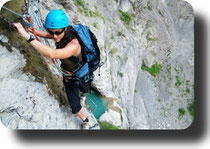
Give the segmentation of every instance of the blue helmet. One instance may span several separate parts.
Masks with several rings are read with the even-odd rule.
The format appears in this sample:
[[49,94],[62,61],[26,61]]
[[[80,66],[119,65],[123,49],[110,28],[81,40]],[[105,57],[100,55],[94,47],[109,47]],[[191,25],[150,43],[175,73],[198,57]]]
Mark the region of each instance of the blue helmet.
[[69,23],[67,15],[61,10],[59,9],[55,9],[51,11],[50,11],[47,16],[45,22],[45,26],[46,28],[55,29],[65,28],[65,27],[69,26]]

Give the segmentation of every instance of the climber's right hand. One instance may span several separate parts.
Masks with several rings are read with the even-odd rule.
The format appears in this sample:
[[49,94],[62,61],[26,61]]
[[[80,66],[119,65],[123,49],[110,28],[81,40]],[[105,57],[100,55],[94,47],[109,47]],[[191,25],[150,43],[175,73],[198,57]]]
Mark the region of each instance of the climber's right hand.
[[31,37],[30,36],[29,33],[25,32],[27,31],[25,30],[20,22],[16,23],[13,23],[13,24],[17,30],[19,34],[19,35],[27,40]]

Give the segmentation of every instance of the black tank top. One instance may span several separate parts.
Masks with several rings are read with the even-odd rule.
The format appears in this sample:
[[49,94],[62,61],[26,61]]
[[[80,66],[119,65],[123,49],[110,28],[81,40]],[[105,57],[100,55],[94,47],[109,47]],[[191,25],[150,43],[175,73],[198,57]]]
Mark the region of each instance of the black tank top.
[[[61,67],[65,70],[72,72],[78,68],[79,66],[79,64],[82,60],[82,51],[77,57],[73,56],[70,57],[66,59],[60,59],[61,63]],[[56,49],[63,48],[70,42],[77,37],[75,36],[73,28],[70,26],[68,26],[64,36],[60,41],[61,42],[56,43]]]

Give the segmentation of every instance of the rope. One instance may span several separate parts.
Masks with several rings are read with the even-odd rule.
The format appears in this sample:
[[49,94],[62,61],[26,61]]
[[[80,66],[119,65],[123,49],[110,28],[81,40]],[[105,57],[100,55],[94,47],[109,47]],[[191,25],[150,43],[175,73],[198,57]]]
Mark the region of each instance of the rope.
[[[23,15],[19,14],[8,8],[4,6],[1,8],[3,8],[8,11],[17,16],[22,18],[25,23],[26,23],[29,28],[31,28],[32,32],[36,39],[36,41],[37,39],[40,43],[41,41],[38,36],[36,32],[34,27],[33,26],[31,19],[28,15]],[[54,64],[57,70],[64,76],[72,76],[72,74],[67,73],[62,70],[58,65],[58,63],[56,59],[51,59],[53,64]],[[13,23],[10,21],[5,17],[1,15],[0,14],[0,19],[7,23],[9,26],[9,27],[13,29],[14,27]]]
[[[4,6],[1,8],[3,8],[12,13],[22,18],[25,23],[26,23],[28,27],[32,29],[32,33],[33,33],[37,41],[38,40],[40,43],[41,41],[36,33],[35,29],[32,24],[31,18],[27,15],[21,15],[15,12]],[[51,58],[52,62],[56,68],[62,75],[67,77],[71,77],[73,73],[67,72],[67,71],[65,72],[62,68],[58,66],[58,63],[56,59],[52,59]],[[2,15],[0,13],[0,19],[7,23],[9,28],[15,29],[14,28],[14,26],[12,22]],[[96,111],[94,110],[98,107],[97,106],[90,98],[86,98],[94,105],[93,111],[92,109],[91,112]],[[94,126],[90,127],[90,129],[94,128],[94,127],[98,126],[97,122]]]

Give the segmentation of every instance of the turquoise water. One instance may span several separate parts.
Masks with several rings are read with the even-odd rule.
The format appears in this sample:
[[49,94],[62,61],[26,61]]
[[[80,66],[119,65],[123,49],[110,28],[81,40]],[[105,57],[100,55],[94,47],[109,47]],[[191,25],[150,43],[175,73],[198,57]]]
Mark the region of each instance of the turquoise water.
[[[107,108],[108,102],[109,101],[105,99],[101,99],[98,94],[94,91],[91,91],[91,95],[89,92],[86,96],[86,98],[92,99],[91,100],[96,104],[96,108],[93,112],[93,114],[97,120],[98,120],[100,116],[104,113],[105,113],[105,112]],[[87,102],[90,107],[92,111],[95,107],[95,106],[90,100],[86,99],[86,104]]]

